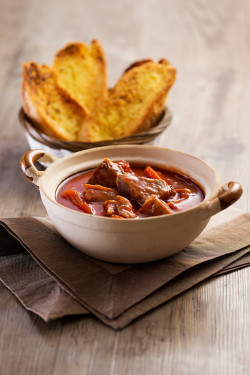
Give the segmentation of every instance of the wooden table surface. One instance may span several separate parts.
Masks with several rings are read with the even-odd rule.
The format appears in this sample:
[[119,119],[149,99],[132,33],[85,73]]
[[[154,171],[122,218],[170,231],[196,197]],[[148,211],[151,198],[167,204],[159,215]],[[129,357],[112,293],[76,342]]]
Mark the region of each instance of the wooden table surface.
[[[246,0],[188,0],[125,1],[49,0],[0,0],[0,21],[1,45],[0,84],[1,105],[0,118],[0,215],[7,217],[45,214],[37,189],[24,178],[19,167],[19,159],[29,148],[17,118],[20,102],[21,63],[30,60],[50,64],[54,53],[67,42],[79,40],[88,42],[93,38],[99,39],[107,53],[109,84],[113,85],[125,67],[135,60],[150,57],[156,59],[166,56],[178,69],[178,78],[169,96],[168,104],[174,115],[172,125],[155,144],[180,150],[198,156],[213,166],[218,172],[223,183],[233,180],[241,182],[245,193],[235,206],[249,212],[250,113],[250,2]],[[50,375],[79,374],[144,374],[250,374],[250,341],[249,337],[250,319],[250,267],[202,284],[139,319],[123,330],[116,332],[91,316],[66,318],[50,323],[45,323],[33,314],[26,311],[7,289],[0,284],[0,373],[5,375],[42,374]]]

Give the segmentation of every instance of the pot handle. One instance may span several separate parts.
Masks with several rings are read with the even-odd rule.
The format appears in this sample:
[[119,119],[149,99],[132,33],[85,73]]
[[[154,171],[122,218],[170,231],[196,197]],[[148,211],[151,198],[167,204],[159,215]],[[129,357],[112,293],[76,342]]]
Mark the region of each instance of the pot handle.
[[27,179],[38,187],[39,187],[39,185],[40,179],[44,172],[45,171],[40,171],[35,167],[34,163],[38,161],[44,163],[45,165],[49,165],[59,159],[49,153],[49,152],[37,149],[36,149],[28,151],[24,154],[21,160],[20,165],[23,172]]
[[243,192],[242,186],[237,182],[230,181],[228,184],[224,185],[221,189],[222,189],[221,193],[217,197],[210,201],[207,201],[205,206],[204,208],[210,216],[211,216],[225,209],[236,202],[241,196]]

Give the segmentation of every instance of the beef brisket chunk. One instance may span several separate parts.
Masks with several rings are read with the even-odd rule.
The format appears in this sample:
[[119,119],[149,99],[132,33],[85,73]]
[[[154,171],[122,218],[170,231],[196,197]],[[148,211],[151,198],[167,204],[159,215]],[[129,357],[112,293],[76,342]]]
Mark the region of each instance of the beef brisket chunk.
[[139,203],[142,206],[146,200],[152,196],[164,196],[164,199],[171,196],[173,190],[164,180],[160,180],[143,177],[139,177],[123,174],[125,175],[117,175],[117,184],[118,192],[123,195],[131,201]]
[[104,212],[105,216],[112,217],[115,215],[118,215],[117,206],[117,202],[114,200],[108,200],[103,203]]
[[106,216],[112,217],[116,217],[119,216],[123,218],[134,218],[138,216],[134,213],[132,205],[129,200],[121,196],[117,195],[115,200],[109,200],[103,203],[104,211]]
[[132,204],[131,203],[129,200],[121,196],[117,195],[116,200],[117,198],[117,205],[118,203],[117,210],[119,215],[125,218],[135,218],[137,215],[134,213]]
[[117,161],[117,165],[121,167],[125,173],[131,174],[134,175],[134,172],[133,172],[129,163],[129,162],[122,160],[118,162]]
[[116,188],[116,180],[118,175],[123,174],[125,173],[122,167],[118,164],[113,162],[107,158],[105,158],[96,168],[93,173],[88,182],[88,184],[95,185],[100,185],[111,188]]
[[87,202],[91,202],[89,201],[96,202],[104,202],[108,200],[112,200],[116,198],[117,193],[114,189],[101,186],[102,185],[96,185],[86,184],[84,185],[85,189],[84,195]]
[[145,202],[138,212],[143,215],[148,216],[158,216],[168,214],[172,214],[172,210],[170,208],[167,203],[155,196],[153,196],[148,199]]

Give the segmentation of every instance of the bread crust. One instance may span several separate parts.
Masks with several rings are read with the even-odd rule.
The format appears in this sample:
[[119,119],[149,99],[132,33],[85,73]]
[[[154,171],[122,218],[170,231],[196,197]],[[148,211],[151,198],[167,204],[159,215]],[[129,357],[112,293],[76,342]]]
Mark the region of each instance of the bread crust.
[[141,59],[143,60],[139,60],[133,63],[126,68],[124,72],[125,73],[134,68],[142,65],[149,62],[153,62],[153,60],[151,59]]
[[24,111],[31,121],[39,127],[43,126],[43,121],[39,115],[35,106],[30,98],[27,90],[26,90],[24,81],[22,81],[21,88],[21,101]]

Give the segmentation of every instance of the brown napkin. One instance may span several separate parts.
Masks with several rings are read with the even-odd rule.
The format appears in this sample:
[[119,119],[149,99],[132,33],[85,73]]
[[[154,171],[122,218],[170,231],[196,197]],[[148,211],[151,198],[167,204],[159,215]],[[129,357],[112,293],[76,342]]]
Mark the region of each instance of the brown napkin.
[[250,214],[244,213],[225,223],[208,230],[202,234],[189,246],[177,254],[164,260],[146,264],[130,265],[119,265],[96,260],[83,254],[76,250],[54,231],[53,227],[47,221],[36,218],[27,217],[2,219],[0,229],[0,279],[16,296],[25,307],[47,321],[67,315],[92,313],[108,325],[116,329],[122,328],[141,315],[167,301],[207,278],[241,268],[250,264]]

